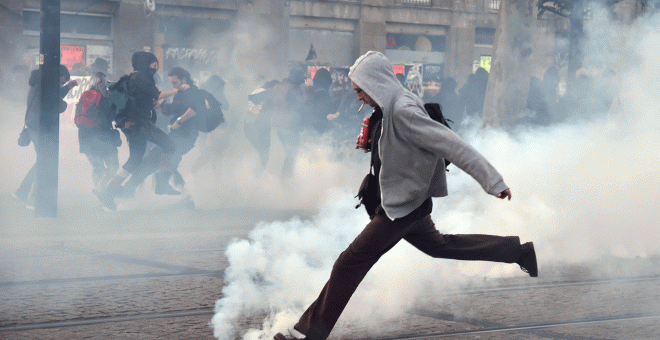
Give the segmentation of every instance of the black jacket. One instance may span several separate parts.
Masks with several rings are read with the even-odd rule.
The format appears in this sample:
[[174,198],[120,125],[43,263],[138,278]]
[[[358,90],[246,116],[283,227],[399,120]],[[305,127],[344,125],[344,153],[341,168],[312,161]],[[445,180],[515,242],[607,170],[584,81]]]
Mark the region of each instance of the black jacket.
[[132,59],[132,65],[135,71],[130,76],[127,83],[128,93],[130,97],[127,110],[125,112],[126,120],[138,124],[151,124],[155,123],[155,112],[153,112],[153,107],[160,94],[155,82],[154,77],[156,70],[149,67],[152,63],[158,61],[155,55],[149,52],[140,51],[133,54]]
[[205,109],[205,102],[202,94],[196,85],[190,85],[189,89],[178,93],[174,96],[171,104],[164,105],[163,113],[171,117],[170,123],[172,124],[190,108],[197,113],[195,114],[197,115],[181,123],[179,128],[170,132],[176,134],[186,137],[194,138],[196,139],[199,134],[197,123],[197,116],[201,111]]

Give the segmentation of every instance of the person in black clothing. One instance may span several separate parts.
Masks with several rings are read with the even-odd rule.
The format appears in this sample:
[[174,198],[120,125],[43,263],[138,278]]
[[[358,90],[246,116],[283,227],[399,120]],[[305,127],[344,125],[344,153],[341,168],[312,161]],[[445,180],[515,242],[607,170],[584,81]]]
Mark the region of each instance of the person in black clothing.
[[453,77],[445,77],[441,82],[441,87],[437,94],[430,99],[430,102],[439,103],[441,107],[444,118],[450,121],[451,126],[454,131],[459,132],[463,130],[461,124],[464,117],[464,109],[461,105],[460,99],[456,92],[457,83]]
[[138,51],[133,54],[132,61],[134,72],[130,74],[127,83],[129,99],[125,109],[118,113],[115,122],[127,138],[129,149],[129,158],[123,166],[103,190],[94,192],[104,206],[111,210],[116,210],[115,198],[122,190],[122,185],[126,178],[137,170],[142,162],[148,142],[152,142],[161,148],[164,154],[171,155],[175,148],[174,144],[166,134],[155,126],[156,115],[154,111],[163,103],[165,99],[189,88],[189,85],[183,85],[179,88],[160,92],[156,86],[154,78],[159,66],[156,56],[150,52]]
[[305,108],[305,114],[302,118],[303,124],[317,132],[322,134],[330,130],[333,126],[328,118],[328,115],[335,113],[336,109],[331,99],[329,90],[332,83],[331,73],[326,68],[320,68],[316,73],[312,81],[312,86],[307,88]]
[[175,182],[182,187],[184,183],[182,177],[178,173],[177,168],[185,154],[192,150],[199,135],[199,131],[195,119],[196,113],[204,109],[205,103],[203,95],[193,83],[190,73],[181,67],[175,67],[169,73],[169,79],[174,89],[179,89],[185,85],[190,87],[187,91],[175,94],[172,103],[161,105],[164,114],[171,117],[171,125],[168,137],[175,144],[174,152],[167,157],[162,148],[155,148],[149,151],[145,159],[124,186],[121,197],[133,197],[137,187],[150,175],[159,169],[154,175],[156,180],[155,193],[161,195],[177,195],[182,194],[170,186],[169,179],[175,174]]
[[[41,69],[37,69],[32,71],[28,82],[30,87],[28,94],[26,115],[25,116],[25,126],[27,127],[31,140],[35,147],[35,152],[38,148],[40,130],[39,121],[40,123],[41,105]],[[33,193],[37,169],[35,163],[28,172],[14,195],[20,200],[25,203],[28,208],[33,208],[32,201],[34,197]],[[63,99],[73,87],[78,85],[77,80],[70,80],[70,74],[66,66],[60,65],[59,69],[60,77],[60,106],[59,113],[65,112],[67,104]]]

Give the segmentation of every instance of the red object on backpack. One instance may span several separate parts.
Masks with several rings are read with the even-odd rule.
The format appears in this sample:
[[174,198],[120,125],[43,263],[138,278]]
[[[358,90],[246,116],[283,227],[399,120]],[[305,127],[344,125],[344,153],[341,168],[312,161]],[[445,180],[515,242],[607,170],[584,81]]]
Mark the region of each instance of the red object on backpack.
[[97,111],[100,100],[102,96],[101,93],[95,90],[87,90],[82,94],[79,102],[76,107],[76,112],[74,118],[74,123],[78,126],[94,127],[99,123],[97,119],[98,119],[97,114],[94,113],[95,108]]

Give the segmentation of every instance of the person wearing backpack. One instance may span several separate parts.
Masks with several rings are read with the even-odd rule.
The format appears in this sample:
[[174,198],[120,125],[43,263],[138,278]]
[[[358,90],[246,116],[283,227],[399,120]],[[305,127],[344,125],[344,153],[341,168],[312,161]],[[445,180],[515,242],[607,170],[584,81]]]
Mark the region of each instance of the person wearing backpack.
[[[164,115],[171,116],[171,126],[168,136],[175,146],[173,153],[166,157],[163,149],[155,148],[146,153],[145,160],[126,183],[120,196],[124,198],[129,198],[134,196],[136,189],[147,177],[153,173],[155,178],[155,193],[159,195],[180,195],[181,193],[170,186],[169,181],[173,174],[178,174],[177,168],[181,161],[183,156],[193,149],[199,134],[201,119],[206,108],[205,93],[194,84],[189,72],[180,67],[175,67],[169,73],[169,79],[174,89],[179,89],[185,85],[190,87],[187,91],[175,94],[172,103],[160,105]],[[179,174],[174,181],[182,187],[185,183]]]
[[119,168],[118,148],[121,144],[121,139],[119,135],[119,131],[113,128],[112,123],[115,117],[115,110],[108,96],[107,78],[103,72],[95,72],[90,79],[90,88],[82,94],[76,108],[74,122],[78,128],[80,152],[87,157],[93,168],[92,176],[95,190],[101,190]]
[[288,334],[276,333],[274,340],[298,339],[323,340],[327,338],[353,294],[370,269],[378,260],[401,240],[405,240],[429,256],[446,259],[516,263],[533,278],[538,274],[535,251],[531,242],[521,245],[518,236],[470,235],[444,235],[437,229],[430,216],[433,206],[432,197],[442,197],[448,195],[444,159],[448,160],[473,177],[487,193],[501,199],[511,198],[511,192],[504,182],[502,177],[482,155],[444,125],[430,117],[420,98],[402,86],[395,77],[391,63],[382,53],[371,51],[358,58],[348,73],[359,100],[375,109],[368,123],[372,131],[364,134],[371,137],[367,150],[371,151],[375,180],[368,184],[375,184],[376,209],[366,227],[339,257],[333,266],[330,277],[318,298],[303,314]]
[[142,51],[134,52],[131,60],[134,70],[126,80],[126,85],[128,100],[125,107],[118,112],[115,120],[116,124],[126,136],[129,148],[129,158],[112,179],[103,189],[94,192],[103,206],[111,210],[116,210],[115,198],[122,190],[122,184],[128,177],[138,169],[146,152],[147,142],[153,143],[160,147],[165,155],[170,155],[174,152],[175,146],[166,133],[159,129],[155,124],[156,113],[154,111],[168,98],[188,89],[189,85],[184,85],[177,89],[162,91],[158,90],[154,77],[159,67],[158,59],[153,53]]

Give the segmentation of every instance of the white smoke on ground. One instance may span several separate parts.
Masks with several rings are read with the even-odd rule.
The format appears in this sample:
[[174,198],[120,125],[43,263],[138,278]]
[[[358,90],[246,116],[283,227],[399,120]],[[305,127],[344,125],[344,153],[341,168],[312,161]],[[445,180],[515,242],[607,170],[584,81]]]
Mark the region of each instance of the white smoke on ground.
[[[473,131],[465,135],[466,139],[501,171],[513,194],[512,201],[502,201],[486,195],[472,179],[454,167],[449,172],[450,197],[434,200],[433,220],[442,233],[482,233],[502,235],[519,235],[522,241],[535,241],[541,276],[544,269],[557,264],[596,261],[604,256],[645,258],[660,253],[660,236],[657,232],[660,209],[657,203],[660,189],[660,166],[658,162],[660,139],[660,94],[656,91],[660,72],[657,66],[657,56],[660,50],[659,16],[643,18],[629,26],[609,22],[604,11],[594,10],[594,19],[587,29],[592,34],[585,46],[600,46],[615,35],[620,43],[610,50],[604,62],[618,61],[617,68],[621,89],[617,99],[620,109],[588,119],[578,119],[556,126],[521,129],[512,134],[497,130]],[[239,332],[244,339],[266,339],[293,326],[303,312],[318,295],[327,279],[334,261],[368,221],[364,213],[353,210],[353,192],[338,190],[329,193],[317,216],[309,221],[297,220],[258,224],[246,240],[237,240],[228,246],[227,253],[229,260],[223,297],[217,301],[213,320],[214,336],[220,339],[233,339]],[[369,273],[356,292],[340,320],[373,329],[410,309],[421,295],[450,291],[474,278],[526,276],[514,265],[436,260],[428,257],[402,241],[380,260]],[[587,48],[584,53],[587,58],[598,50]]]

